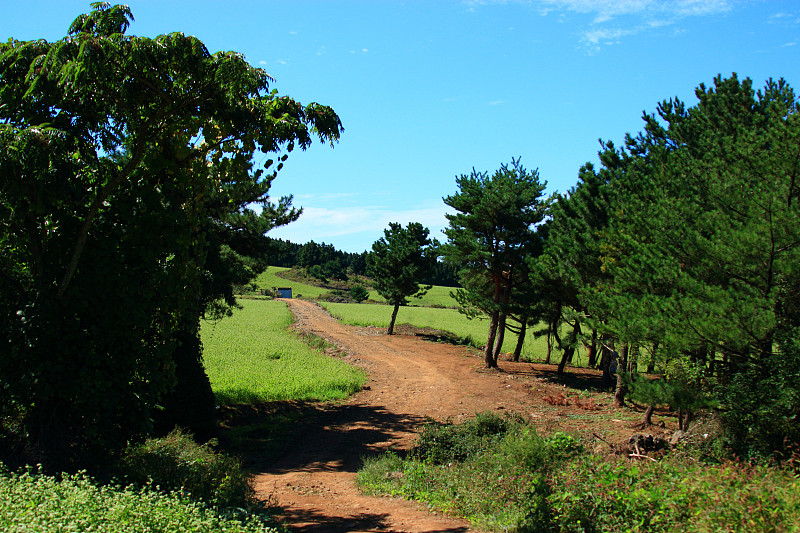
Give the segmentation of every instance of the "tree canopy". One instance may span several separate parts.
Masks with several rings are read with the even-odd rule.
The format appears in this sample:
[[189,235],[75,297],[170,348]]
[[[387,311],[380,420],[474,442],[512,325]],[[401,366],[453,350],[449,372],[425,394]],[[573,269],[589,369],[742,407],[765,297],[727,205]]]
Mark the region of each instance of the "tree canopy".
[[[336,142],[342,130],[338,116],[328,107],[316,104],[305,105],[269,89],[271,78],[235,52],[210,53],[198,38],[176,33],[149,38],[124,34],[133,16],[127,7],[95,2],[92,11],[75,19],[65,38],[55,42],[10,40],[0,46],[0,301],[4,358],[0,364],[2,414],[18,421],[25,450],[54,466],[65,467],[115,449],[147,429],[165,393],[174,389],[181,358],[196,369],[199,359],[198,318],[219,298],[232,303],[231,282],[251,275],[241,257],[257,253],[264,231],[295,219],[300,211],[291,208],[291,197],[271,202],[267,191],[291,149],[308,147],[314,136],[326,142]],[[260,152],[277,152],[279,163],[268,160],[263,170],[253,168],[253,156]]]
[[455,209],[456,213],[446,215],[450,226],[444,230],[449,240],[441,249],[447,262],[459,269],[459,276],[464,289],[456,293],[462,304],[473,306],[491,317],[484,357],[487,368],[497,368],[497,354],[502,341],[495,347],[498,328],[506,313],[514,284],[514,277],[536,245],[535,228],[545,218],[548,202],[542,197],[547,182],[539,182],[538,170],[528,171],[518,159],[512,159],[511,164],[504,164],[490,176],[488,172],[473,171],[468,175],[461,175],[455,179],[460,191],[443,199],[445,204]]
[[408,297],[422,297],[431,286],[420,286],[420,281],[430,275],[436,262],[438,250],[438,242],[429,238],[429,230],[416,222],[411,222],[404,228],[398,223],[390,223],[388,228],[384,230],[384,236],[373,244],[372,251],[367,257],[368,271],[374,279],[374,289],[394,307],[388,329],[389,336],[393,334],[396,317],[400,306],[408,304]]

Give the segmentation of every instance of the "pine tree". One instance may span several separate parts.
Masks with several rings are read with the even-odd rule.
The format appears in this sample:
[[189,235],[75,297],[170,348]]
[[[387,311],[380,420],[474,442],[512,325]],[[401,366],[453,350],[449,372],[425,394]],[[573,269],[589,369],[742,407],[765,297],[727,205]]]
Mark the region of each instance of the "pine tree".
[[420,280],[431,274],[436,261],[438,242],[429,238],[429,230],[419,223],[411,222],[404,228],[398,223],[390,223],[389,228],[384,230],[384,237],[373,243],[372,252],[366,257],[370,275],[374,280],[374,289],[394,307],[387,334],[392,335],[399,307],[407,304],[409,297],[422,297],[431,286],[419,286]]

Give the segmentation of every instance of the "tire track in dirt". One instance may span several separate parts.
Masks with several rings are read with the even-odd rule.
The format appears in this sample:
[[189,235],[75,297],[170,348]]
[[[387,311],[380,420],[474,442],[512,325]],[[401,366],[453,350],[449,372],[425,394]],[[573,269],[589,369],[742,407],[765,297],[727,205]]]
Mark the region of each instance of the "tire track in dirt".
[[[320,424],[302,431],[296,443],[255,479],[257,494],[283,508],[283,520],[295,532],[367,532],[452,533],[472,531],[465,521],[435,514],[417,503],[395,498],[368,497],[359,493],[354,484],[355,473],[364,457],[392,449],[407,449],[412,443],[415,432],[427,418],[460,420],[486,410],[527,412],[532,404],[527,386],[517,373],[482,371],[482,360],[469,348],[425,341],[410,335],[387,336],[384,329],[355,327],[342,324],[317,305],[303,300],[285,300],[296,318],[295,329],[322,337],[346,352],[348,360],[368,371],[369,379],[364,389],[340,405],[331,405],[320,409]],[[529,367],[518,363],[520,374],[526,374]]]

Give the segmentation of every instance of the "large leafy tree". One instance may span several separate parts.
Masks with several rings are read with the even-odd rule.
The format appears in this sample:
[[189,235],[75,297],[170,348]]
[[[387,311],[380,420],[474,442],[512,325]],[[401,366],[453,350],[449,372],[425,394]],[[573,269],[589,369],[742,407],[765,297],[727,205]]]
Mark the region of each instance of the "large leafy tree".
[[527,255],[531,254],[536,242],[535,228],[545,217],[549,202],[542,197],[546,182],[539,182],[538,170],[528,171],[518,159],[512,159],[511,164],[504,164],[490,176],[488,172],[478,172],[474,168],[470,175],[461,175],[456,180],[460,192],[443,199],[445,203],[457,212],[446,215],[450,226],[444,230],[449,241],[441,248],[447,262],[459,268],[461,285],[465,288],[457,293],[462,304],[474,307],[489,316],[489,329],[484,355],[486,368],[497,368],[497,357],[500,346],[497,342],[498,332],[503,331],[515,281]]
[[[785,395],[780,407],[742,402],[741,395],[755,396],[765,382],[792,382],[774,374],[786,370],[786,357],[797,357],[780,346],[793,346],[797,321],[797,285],[800,280],[800,214],[798,176],[800,172],[800,109],[792,89],[784,82],[771,80],[757,93],[749,79],[740,81],[735,75],[726,79],[716,77],[713,88],[702,85],[695,91],[699,102],[691,108],[676,99],[660,103],[657,114],[645,116],[645,132],[629,138],[619,156],[627,160],[616,186],[609,230],[603,238],[603,267],[611,277],[585,294],[591,310],[604,318],[609,332],[625,343],[661,341],[661,345],[683,355],[682,376],[691,386],[702,388],[719,402],[730,423],[751,420],[753,424],[735,437],[753,442],[759,433],[769,433],[769,428],[799,415],[796,394]],[[754,416],[753,408],[761,410],[763,416]]]
[[373,244],[371,253],[367,255],[368,273],[373,277],[375,290],[393,306],[388,332],[389,336],[393,334],[396,317],[401,305],[407,305],[409,297],[422,297],[431,286],[421,286],[420,281],[432,273],[437,257],[438,242],[429,238],[429,230],[416,222],[411,222],[404,228],[398,223],[390,223],[388,228],[384,230],[384,236]]
[[[269,89],[270,77],[233,52],[210,53],[198,39],[178,33],[149,38],[125,35],[133,15],[127,7],[95,3],[91,12],[75,19],[66,37],[56,42],[11,40],[0,46],[0,336],[0,402],[4,421],[12,421],[28,452],[55,467],[66,468],[113,451],[148,428],[163,395],[176,387],[176,374],[202,374],[197,320],[217,302],[233,303],[231,284],[252,275],[252,266],[242,259],[263,249],[262,232],[298,217],[287,197],[273,204],[267,194],[280,165],[267,160],[267,170],[253,168],[253,156],[259,152],[277,152],[282,162],[294,146],[307,147],[314,136],[334,142],[342,131],[339,119],[330,108],[316,104],[304,106]],[[260,213],[248,209],[253,203],[261,207]]]

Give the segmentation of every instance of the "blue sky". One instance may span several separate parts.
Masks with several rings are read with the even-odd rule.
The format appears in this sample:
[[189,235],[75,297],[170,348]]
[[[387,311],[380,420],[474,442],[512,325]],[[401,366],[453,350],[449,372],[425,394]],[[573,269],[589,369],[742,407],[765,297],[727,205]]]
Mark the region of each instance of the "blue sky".
[[[302,1],[171,1],[129,0],[136,21],[128,33],[150,36],[178,30],[199,37],[211,51],[235,50],[276,78],[273,88],[304,103],[315,101],[334,107],[346,130],[335,148],[318,143],[304,152],[294,151],[273,185],[274,196],[294,194],[294,204],[305,209],[300,220],[270,235],[302,243],[313,239],[353,253],[369,249],[390,222],[422,222],[440,241],[445,223],[443,197],[457,192],[455,178],[474,169],[492,171],[517,156],[527,168],[537,168],[549,191],[566,191],[577,182],[578,169],[585,161],[596,161],[599,138],[620,142],[626,133],[640,131],[642,111],[654,112],[657,102],[675,96],[693,104],[695,86],[712,82],[714,75],[749,77],[760,87],[767,78],[784,78],[800,92],[800,2],[755,0],[626,0]],[[60,39],[76,15],[89,11],[89,1],[0,0],[0,37]]]

